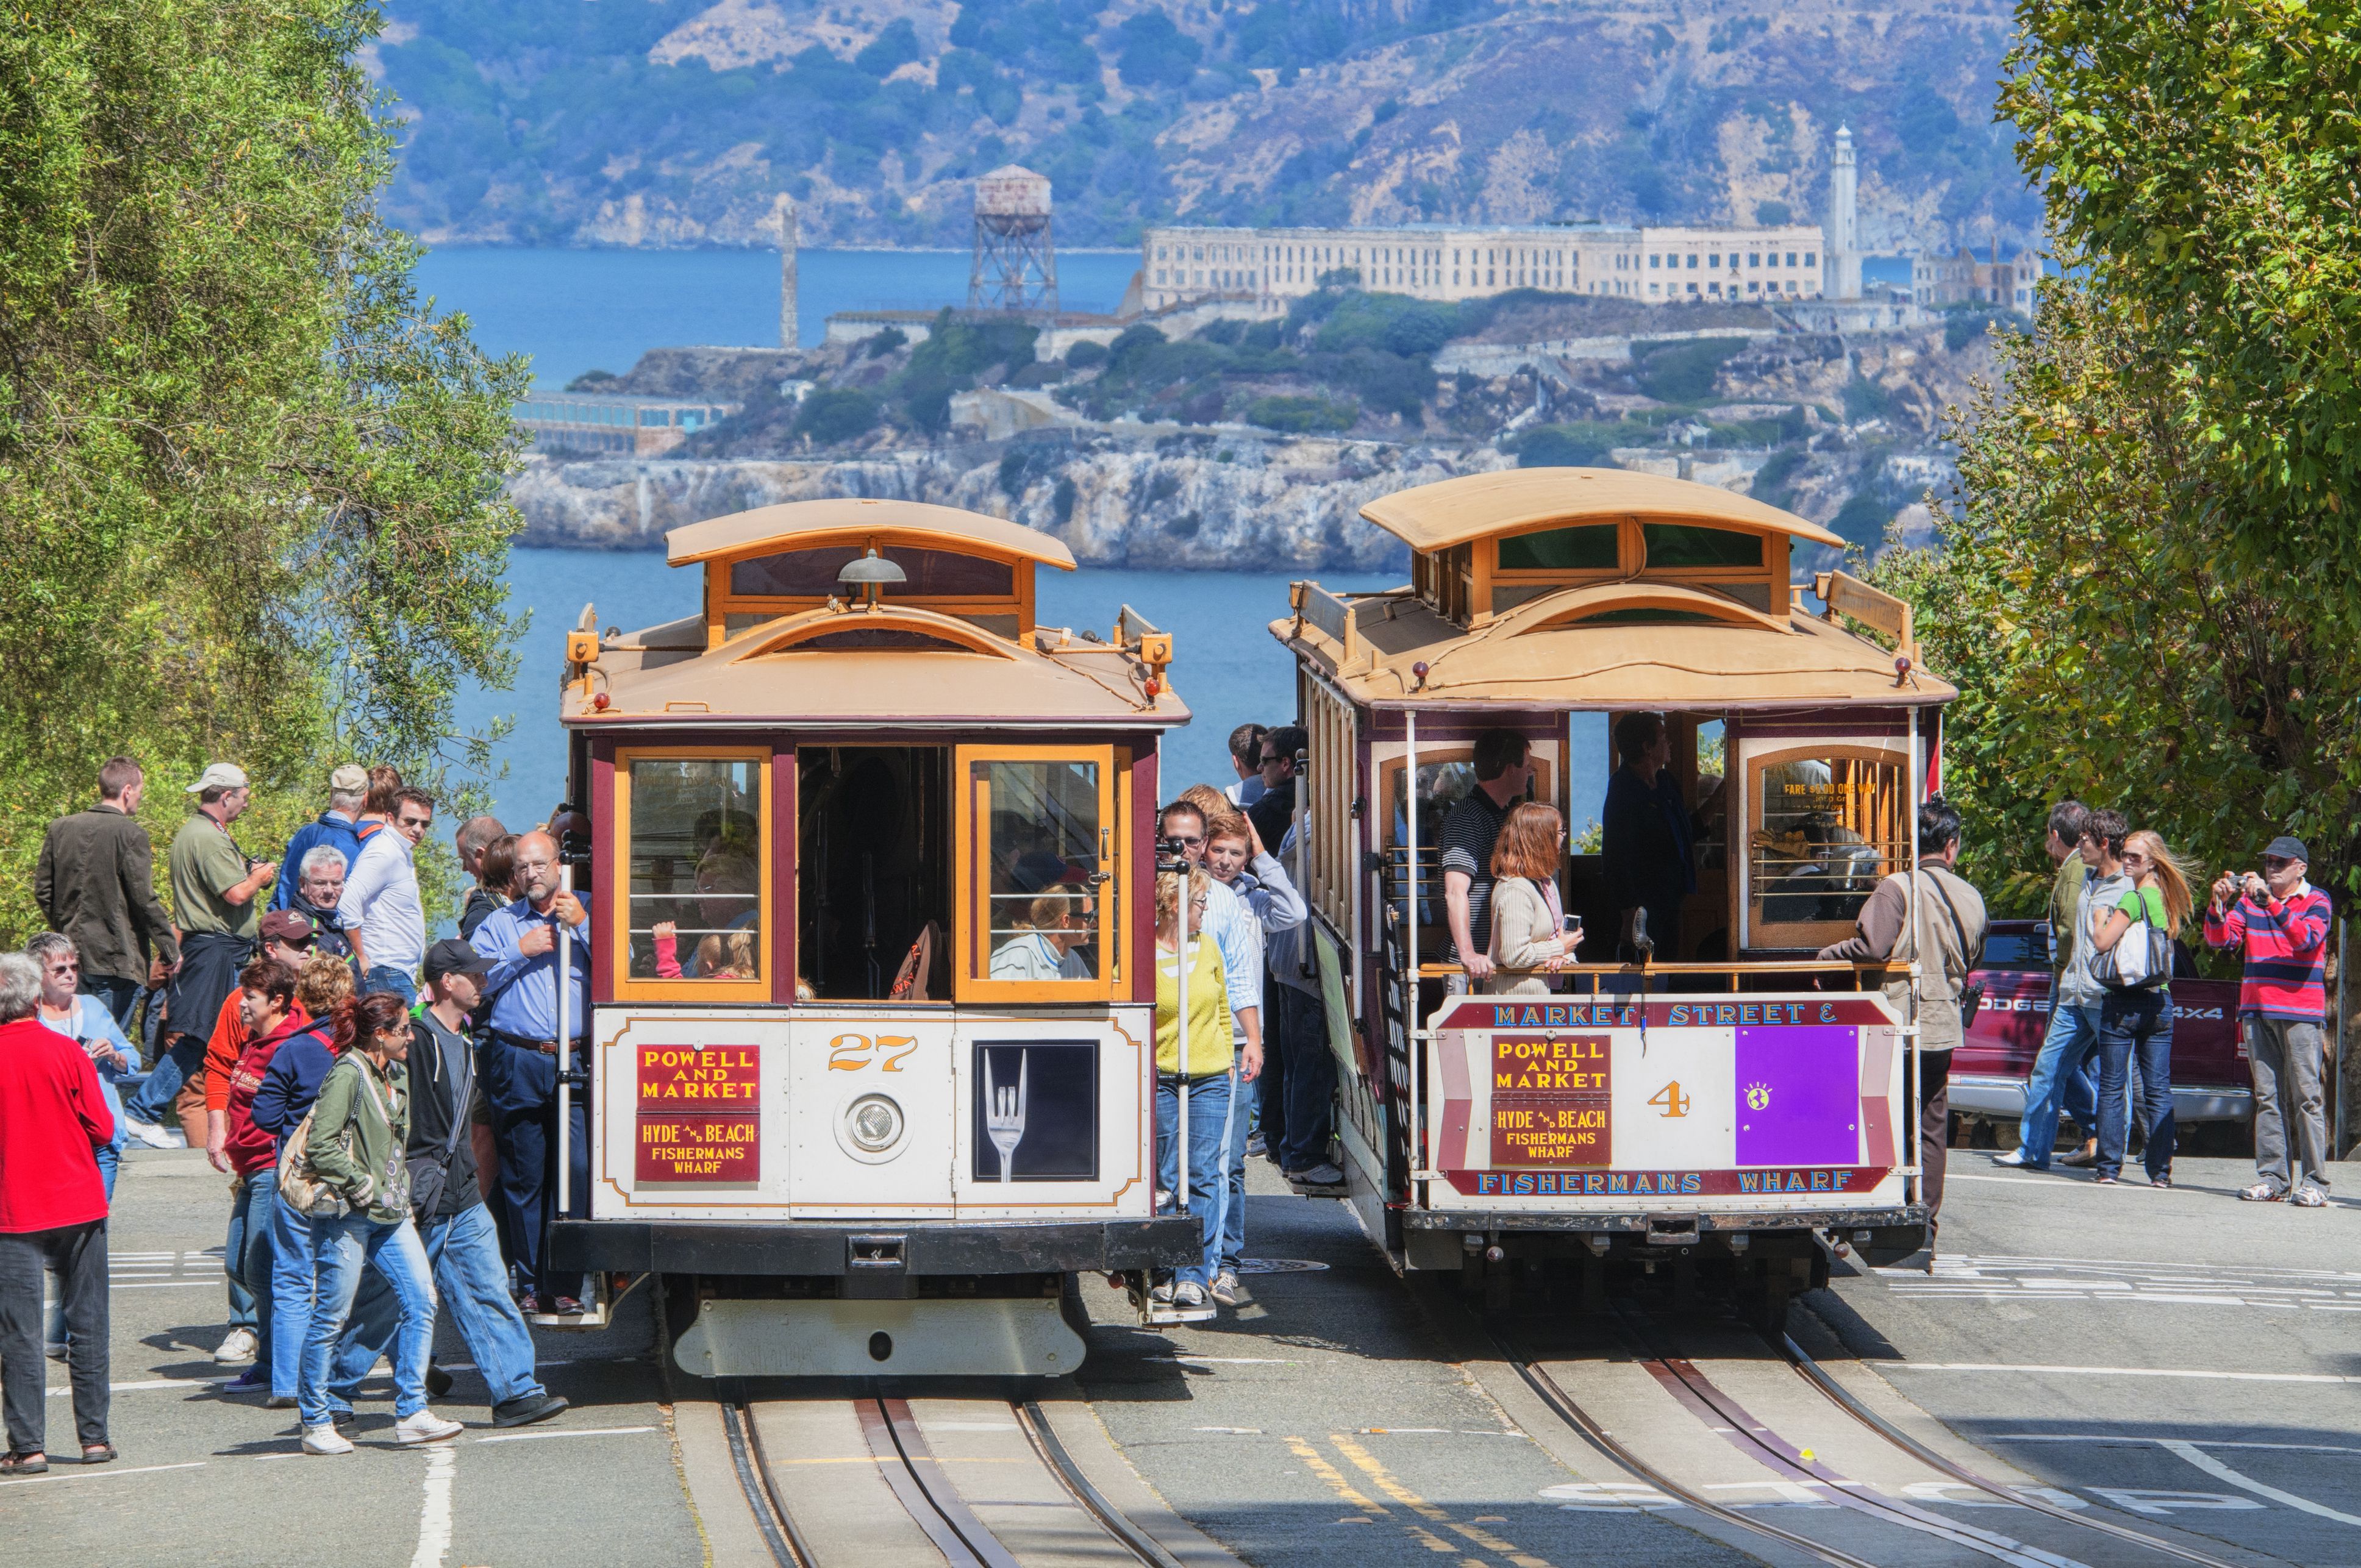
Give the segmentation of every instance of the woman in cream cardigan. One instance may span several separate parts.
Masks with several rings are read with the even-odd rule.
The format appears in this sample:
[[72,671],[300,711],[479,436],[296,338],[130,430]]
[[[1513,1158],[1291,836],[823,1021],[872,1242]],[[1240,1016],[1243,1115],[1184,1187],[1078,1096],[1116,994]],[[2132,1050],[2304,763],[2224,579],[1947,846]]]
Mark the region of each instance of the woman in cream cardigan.
[[1557,970],[1572,959],[1581,935],[1566,932],[1556,879],[1565,840],[1564,822],[1554,807],[1536,802],[1524,802],[1511,810],[1497,839],[1489,867],[1494,880],[1489,905],[1490,956],[1497,969],[1481,988],[1488,994],[1547,994],[1555,983],[1543,974],[1509,974],[1511,970]]

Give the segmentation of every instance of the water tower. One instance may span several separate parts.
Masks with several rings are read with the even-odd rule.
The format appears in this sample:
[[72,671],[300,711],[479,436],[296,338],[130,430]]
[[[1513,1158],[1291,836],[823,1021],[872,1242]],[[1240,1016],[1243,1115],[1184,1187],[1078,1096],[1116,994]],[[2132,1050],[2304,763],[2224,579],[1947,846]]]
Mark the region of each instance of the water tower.
[[978,182],[974,205],[974,236],[968,304],[971,310],[1055,314],[1059,306],[1051,220],[1051,182],[1047,177],[1011,163],[987,173]]

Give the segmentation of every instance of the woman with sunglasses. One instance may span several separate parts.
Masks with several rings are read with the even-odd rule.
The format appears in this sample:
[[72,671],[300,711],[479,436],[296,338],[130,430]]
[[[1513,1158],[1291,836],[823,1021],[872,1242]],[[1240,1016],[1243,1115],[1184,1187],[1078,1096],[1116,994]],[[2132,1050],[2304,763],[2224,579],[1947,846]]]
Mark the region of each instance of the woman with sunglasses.
[[[2140,1080],[2138,1119],[2145,1141],[2144,1162],[2152,1186],[2169,1189],[2176,1133],[2169,1067],[2173,1015],[2169,968],[2163,981],[2152,986],[2110,989],[2102,1000],[2099,1034],[2100,1080],[2096,1180],[2101,1185],[2117,1184],[2126,1150],[2131,1119],[2128,1086],[2129,1065],[2136,1058]],[[2094,916],[2092,946],[2096,952],[2112,952],[2125,939],[2147,940],[2146,929],[2159,929],[2175,938],[2194,912],[2194,898],[2187,871],[2157,833],[2143,828],[2125,836],[2120,851],[2123,872],[2133,885]]]

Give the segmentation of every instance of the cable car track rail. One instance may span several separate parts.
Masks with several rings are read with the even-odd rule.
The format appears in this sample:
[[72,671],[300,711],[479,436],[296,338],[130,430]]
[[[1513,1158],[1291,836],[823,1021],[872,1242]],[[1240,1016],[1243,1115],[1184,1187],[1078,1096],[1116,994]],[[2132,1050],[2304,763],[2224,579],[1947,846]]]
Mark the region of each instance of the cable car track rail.
[[[952,1568],[1019,1568],[1018,1559],[997,1540],[948,1480],[904,1397],[865,1394],[852,1401],[862,1432],[884,1481],[911,1519]],[[736,1475],[759,1531],[777,1568],[823,1568],[826,1559],[798,1529],[764,1452],[754,1414],[757,1401],[737,1396],[725,1398],[720,1410]],[[1017,1428],[1043,1468],[1102,1532],[1109,1545],[1147,1568],[1182,1568],[1178,1560],[1128,1519],[1090,1482],[1036,1401],[1015,1396],[1007,1401]]]

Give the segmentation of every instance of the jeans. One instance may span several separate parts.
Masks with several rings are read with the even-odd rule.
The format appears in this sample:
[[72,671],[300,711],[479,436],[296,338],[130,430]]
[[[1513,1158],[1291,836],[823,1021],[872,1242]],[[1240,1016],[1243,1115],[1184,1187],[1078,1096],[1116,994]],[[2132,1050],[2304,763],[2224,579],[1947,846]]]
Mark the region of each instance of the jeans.
[[[537,1296],[545,1310],[555,1296],[583,1296],[585,1277],[577,1274],[561,1277],[545,1270],[545,1241],[552,1221],[557,1217],[555,1057],[495,1039],[478,1056],[479,1077],[490,1109],[499,1157],[500,1199],[522,1288]],[[588,1216],[590,1146],[588,1111],[591,1090],[586,1085],[571,1093],[568,1155],[571,1170],[569,1218]],[[578,1070],[588,1064],[577,1049],[572,1059]]]
[[2145,1137],[2144,1164],[2151,1180],[2169,1177],[2177,1136],[2169,1067],[2174,1010],[2168,988],[2110,992],[2102,1004],[2100,1042],[2101,1084],[2096,1174],[2119,1177],[2130,1132],[2129,1072],[2136,1058],[2140,1080],[2137,1115]]
[[11,1453],[45,1452],[46,1363],[41,1342],[44,1269],[59,1276],[66,1318],[72,1329],[69,1363],[73,1408],[80,1442],[86,1445],[106,1442],[110,1397],[107,1223],[104,1219],[40,1232],[0,1234],[0,1409],[5,1409],[6,1445]]
[[[1175,1270],[1175,1282],[1209,1286],[1216,1267],[1222,1242],[1224,1176],[1223,1138],[1232,1094],[1232,1079],[1227,1073],[1188,1080],[1189,1115],[1189,1205],[1200,1220],[1202,1252],[1200,1261]],[[1180,1080],[1159,1077],[1156,1092],[1157,1161],[1159,1212],[1172,1212],[1178,1184],[1177,1146],[1180,1093]]]
[[333,1412],[329,1394],[332,1364],[366,1266],[373,1266],[392,1289],[400,1305],[400,1322],[395,1340],[396,1415],[404,1419],[425,1408],[424,1373],[433,1341],[436,1299],[424,1252],[416,1231],[407,1219],[390,1223],[374,1222],[364,1213],[312,1222],[317,1296],[305,1343],[297,1394],[300,1420],[308,1428],[330,1423]]
[[1328,1048],[1324,1003],[1320,996],[1275,981],[1266,988],[1267,1012],[1272,1023],[1273,1047],[1266,1051],[1266,1074],[1274,1057],[1280,1062],[1279,1113],[1266,1131],[1266,1140],[1284,1173],[1301,1171],[1324,1163],[1333,1131],[1334,1059]]
[[269,1227],[272,1252],[269,1284],[272,1304],[272,1332],[268,1347],[271,1393],[276,1398],[296,1398],[299,1389],[302,1360],[313,1315],[314,1288],[313,1222],[278,1198],[274,1186],[270,1195]]
[[[495,1406],[545,1392],[534,1376],[535,1354],[528,1328],[508,1290],[507,1269],[499,1248],[493,1214],[479,1201],[457,1214],[424,1223],[423,1242],[439,1297],[469,1351]],[[397,1302],[391,1291],[365,1291],[337,1354],[332,1387],[346,1389],[365,1377],[393,1342],[398,1324]]]
[[2323,1031],[2320,1023],[2246,1014],[2239,1021],[2248,1052],[2254,1091],[2254,1131],[2257,1175],[2264,1183],[2282,1192],[2291,1186],[2295,1165],[2301,1165],[2303,1182],[2327,1192],[2329,1185],[2323,1165],[2328,1157],[2323,1091]]
[[[126,1115],[137,1121],[151,1124],[160,1123],[190,1075],[203,1065],[206,1040],[201,1036],[175,1034],[167,1048],[157,1059],[147,1079],[126,1107]],[[202,1144],[204,1130],[200,1126],[192,1139],[192,1144]]]
[[1245,1103],[1253,1091],[1233,1079],[1233,1091],[1224,1113],[1226,1119],[1224,1179],[1221,1190],[1222,1223],[1216,1272],[1235,1272],[1243,1259],[1246,1199],[1246,1147],[1250,1127]]
[[[273,1245],[270,1227],[276,1171],[269,1168],[242,1177],[234,1196],[225,1246],[225,1267],[232,1287],[232,1328],[250,1327],[258,1338],[257,1363],[267,1368],[271,1363]],[[247,1308],[244,1321],[235,1310],[241,1296]]]
[[2083,1059],[2096,1050],[2101,1008],[2096,1003],[2085,1005],[2053,999],[2048,1025],[2026,1086],[2019,1135],[2027,1168],[2047,1169],[2054,1149],[2061,1099],[2086,1133],[2095,1132],[2096,1106],[2090,1106],[2088,1115],[2077,1102]]
[[415,980],[410,971],[390,967],[372,965],[363,977],[362,992],[390,992],[401,996],[406,1007],[415,1003],[417,994]]
[[132,1015],[144,984],[139,979],[87,973],[79,977],[77,988],[79,993],[95,996],[101,1000],[118,1027],[128,1033]]

